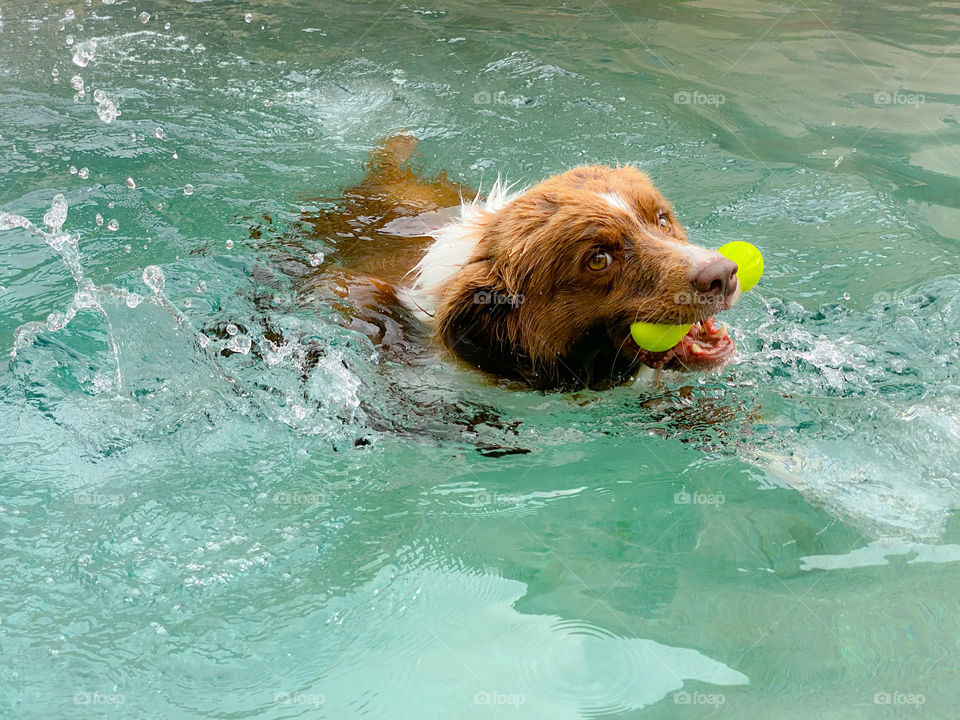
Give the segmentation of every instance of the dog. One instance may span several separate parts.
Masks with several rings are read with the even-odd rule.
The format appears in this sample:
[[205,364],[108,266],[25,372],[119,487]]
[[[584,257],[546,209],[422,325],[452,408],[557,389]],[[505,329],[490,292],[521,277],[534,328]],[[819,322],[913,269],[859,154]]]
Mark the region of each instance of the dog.
[[[741,295],[735,263],[713,251],[691,244],[672,208],[646,174],[631,166],[588,165],[574,168],[522,190],[497,180],[484,198],[443,175],[425,180],[411,164],[417,140],[405,134],[390,137],[373,153],[363,182],[345,191],[334,207],[304,212],[300,221],[311,237],[334,247],[317,268],[300,268],[305,293],[329,286],[344,300],[349,325],[367,335],[380,348],[400,356],[417,353],[419,344],[437,343],[461,361],[495,376],[545,390],[602,389],[627,382],[641,367],[702,369],[722,366],[737,349],[725,326],[716,324],[713,314],[733,307]],[[675,347],[660,353],[643,350],[634,343],[629,328],[636,321],[692,325],[691,330]]]

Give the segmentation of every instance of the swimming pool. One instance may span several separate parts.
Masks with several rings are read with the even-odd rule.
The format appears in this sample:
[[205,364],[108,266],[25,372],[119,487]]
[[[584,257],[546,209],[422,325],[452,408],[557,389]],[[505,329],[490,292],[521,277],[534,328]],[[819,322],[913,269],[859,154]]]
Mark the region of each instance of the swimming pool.
[[[533,4],[90,1],[36,3],[0,1],[0,344],[6,358],[0,373],[0,715],[7,717],[815,717],[950,716],[958,693],[957,614],[960,309],[960,134],[956,88],[960,18],[951,5],[731,2]],[[325,207],[360,177],[370,147],[400,129],[420,136],[424,171],[485,188],[500,173],[523,184],[585,162],[637,162],[671,199],[692,240],[712,248],[740,238],[761,247],[768,263],[764,281],[724,317],[735,329],[740,359],[716,375],[678,375],[605,392],[547,394],[493,384],[442,359],[417,369],[392,366],[326,311],[304,306],[276,265],[303,209]]]

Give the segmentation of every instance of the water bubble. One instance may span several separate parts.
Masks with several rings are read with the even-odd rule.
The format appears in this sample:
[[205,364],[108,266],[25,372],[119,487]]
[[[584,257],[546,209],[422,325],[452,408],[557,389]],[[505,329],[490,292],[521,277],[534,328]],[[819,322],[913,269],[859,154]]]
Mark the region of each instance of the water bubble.
[[244,16],[244,20],[247,24],[252,22],[252,14],[250,13],[245,13]]
[[67,37],[66,35],[65,41],[67,46],[72,46],[74,43],[74,38],[72,35],[68,35]]
[[132,308],[136,308],[140,303],[142,299],[138,294],[132,292],[128,292],[126,296],[125,301],[128,307]]
[[123,249],[126,254],[129,254],[132,250],[132,249],[131,245],[127,244],[128,245],[125,245]]
[[78,75],[74,75],[71,79],[70,83],[73,88],[78,91],[84,91],[84,81],[82,77]]
[[76,309],[82,309],[96,307],[98,304],[92,293],[86,290],[81,290],[76,293],[74,297],[73,304]]
[[154,129],[154,134],[157,139],[163,139],[164,136],[164,132],[163,128],[158,126]]
[[132,177],[128,177],[126,180],[126,185],[129,189],[133,189],[137,188],[136,183]]
[[129,136],[129,137],[132,142],[136,142],[137,140],[137,135],[135,132],[131,132]]
[[82,167],[78,172],[78,177],[81,179],[87,179],[89,176],[89,172],[88,168],[84,167]]
[[186,184],[183,189],[183,191],[184,195],[189,196],[193,194],[194,192],[194,186],[191,184]]
[[93,98],[95,102],[100,103],[106,100],[106,95],[101,89],[96,89],[93,94]]
[[72,58],[72,62],[79,67],[86,67],[94,57],[95,53],[95,47],[93,43],[89,42],[85,42],[78,45]]
[[119,228],[119,222],[115,219],[111,219],[107,224],[107,228],[112,231],[117,231]]
[[71,21],[75,19],[75,12],[71,9],[65,9],[64,16],[61,22],[67,22]]
[[53,199],[51,209],[44,215],[43,222],[49,229],[51,233],[58,233],[66,219],[67,213],[67,204],[64,195],[58,193]]
[[163,289],[165,281],[165,276],[163,271],[159,266],[151,265],[145,268],[142,275],[143,282],[156,294],[160,294]]
[[165,30],[169,30],[171,28],[171,24],[169,22],[164,24],[164,28]]
[[115,0],[102,0],[102,3],[105,5],[112,5],[114,4]]
[[72,175],[76,175],[78,171],[76,167],[71,165],[69,169],[70,174]]
[[230,239],[225,240],[225,246],[227,250],[232,250],[234,246],[234,242]]
[[55,68],[51,70],[51,73],[52,77],[57,78],[59,75],[59,71]]
[[141,22],[145,24],[149,21],[150,17],[150,13],[144,11],[144,12],[139,13],[138,18]]
[[320,252],[310,255],[309,261],[311,266],[316,267],[320,266],[324,261],[325,257],[324,253]]
[[232,352],[245,355],[250,352],[252,345],[252,339],[248,336],[244,335],[240,335],[233,338],[227,343],[226,348]]
[[97,213],[95,217],[95,221],[97,226],[102,226],[104,222],[103,216],[101,214]]
[[237,335],[238,331],[237,325],[230,323],[225,328],[228,335],[233,336]]
[[108,202],[108,208],[112,209],[115,207],[115,203],[113,201],[109,201],[111,202]]
[[51,331],[56,331],[65,327],[68,321],[65,314],[58,312],[52,312],[47,316],[46,323],[47,329]]
[[202,280],[198,282],[197,289],[198,292],[202,293],[206,292],[207,288],[206,282]]
[[99,117],[104,123],[110,123],[120,115],[120,112],[112,101],[104,97],[97,106],[96,110]]

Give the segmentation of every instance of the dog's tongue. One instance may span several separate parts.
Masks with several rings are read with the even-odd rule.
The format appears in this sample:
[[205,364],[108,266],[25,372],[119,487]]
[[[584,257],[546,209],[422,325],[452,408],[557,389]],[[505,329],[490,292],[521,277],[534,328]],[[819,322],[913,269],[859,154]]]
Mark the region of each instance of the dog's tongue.
[[718,364],[730,357],[735,351],[736,347],[734,342],[728,333],[726,324],[717,326],[715,318],[711,317],[701,322],[695,323],[690,330],[672,350],[673,354],[672,360],[676,360],[686,366],[710,366]]

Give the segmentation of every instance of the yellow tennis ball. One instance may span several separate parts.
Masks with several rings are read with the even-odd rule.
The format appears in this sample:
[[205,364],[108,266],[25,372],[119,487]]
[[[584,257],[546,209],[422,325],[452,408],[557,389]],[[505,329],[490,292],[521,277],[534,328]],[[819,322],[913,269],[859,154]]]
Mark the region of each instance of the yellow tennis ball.
[[756,247],[745,241],[732,241],[720,247],[718,253],[738,264],[738,276],[742,292],[746,292],[755,286],[762,276],[764,268],[764,263],[762,255]]
[[[719,248],[718,252],[725,257],[737,263],[738,267],[737,273],[742,293],[752,289],[761,278],[764,268],[763,256],[756,247],[745,241],[732,241]],[[693,325],[675,325],[635,322],[630,327],[631,335],[635,343],[642,349],[653,352],[663,352],[677,345]]]
[[691,324],[681,325],[673,325],[642,322],[635,322],[630,327],[631,335],[635,343],[642,349],[653,352],[663,352],[677,345],[688,332],[692,326]]

